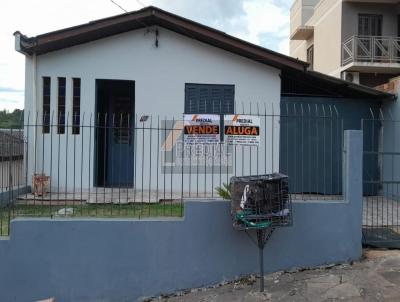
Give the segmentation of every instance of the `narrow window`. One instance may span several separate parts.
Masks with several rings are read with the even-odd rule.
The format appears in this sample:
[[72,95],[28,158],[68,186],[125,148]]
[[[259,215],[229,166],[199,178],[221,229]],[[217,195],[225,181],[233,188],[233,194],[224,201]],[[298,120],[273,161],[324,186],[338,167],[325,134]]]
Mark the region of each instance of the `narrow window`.
[[309,69],[312,70],[313,70],[314,60],[314,45],[311,45],[307,50],[307,63],[309,63]]
[[72,103],[73,109],[73,121],[72,134],[79,134],[80,132],[80,107],[81,83],[81,79],[79,78],[73,78],[73,105]]
[[45,133],[49,133],[50,131],[50,98],[51,82],[51,78],[49,77],[43,77],[43,114],[42,121],[43,127],[42,132]]
[[65,102],[66,82],[66,78],[60,77],[58,79],[58,115],[57,113],[58,121],[58,134],[64,134],[65,132]]

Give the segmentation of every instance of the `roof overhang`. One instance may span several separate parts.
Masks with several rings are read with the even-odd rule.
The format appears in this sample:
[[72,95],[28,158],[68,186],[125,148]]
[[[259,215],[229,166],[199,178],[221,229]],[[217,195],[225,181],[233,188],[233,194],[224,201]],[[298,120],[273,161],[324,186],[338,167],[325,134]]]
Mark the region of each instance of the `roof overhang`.
[[340,87],[352,92],[359,93],[360,97],[368,97],[377,99],[382,100],[395,100],[396,96],[393,94],[385,92],[369,87],[363,85],[357,84],[338,78],[314,71],[307,71],[307,74],[314,78],[326,81],[339,88]]
[[314,27],[312,26],[299,26],[293,33],[290,38],[292,40],[307,40],[311,38],[314,34]]
[[282,75],[307,86],[313,86],[317,88],[317,90],[326,91],[330,95],[334,97],[351,98],[362,100],[375,100],[379,102],[384,101],[392,101],[396,99],[396,95],[388,92],[382,91],[376,89],[346,81],[342,79],[338,78],[314,71],[305,71],[301,72],[297,71],[285,71]]
[[305,62],[270,50],[229,35],[223,32],[198,23],[162,10],[158,8],[150,6],[140,10],[94,21],[85,24],[52,32],[32,37],[27,37],[18,32],[15,33],[16,44],[16,50],[28,55],[38,54],[39,55],[54,51],[104,38],[129,31],[152,26],[159,26],[194,39],[225,50],[248,58],[255,61],[275,67],[279,69],[288,69],[305,70],[309,64]]
[[[191,38],[250,59],[260,63],[275,67],[285,72],[293,73],[307,81],[328,85],[341,91],[358,94],[362,97],[369,97],[383,99],[394,99],[393,95],[367,87],[350,83],[324,74],[311,71],[307,71],[308,63],[270,50],[229,35],[223,32],[151,6],[137,11],[127,13],[52,32],[32,37],[25,36],[18,31],[14,33],[16,50],[26,55],[39,55],[86,43],[129,31],[152,26],[159,26]],[[303,37],[313,32],[312,28],[305,28],[302,32]]]

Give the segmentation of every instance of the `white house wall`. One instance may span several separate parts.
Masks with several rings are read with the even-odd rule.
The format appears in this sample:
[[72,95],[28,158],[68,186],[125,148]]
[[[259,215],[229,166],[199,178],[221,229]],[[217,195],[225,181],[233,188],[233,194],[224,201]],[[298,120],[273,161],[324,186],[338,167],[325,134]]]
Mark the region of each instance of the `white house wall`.
[[[154,46],[155,34],[142,29],[38,56],[35,72],[33,58],[26,57],[26,92],[25,106],[26,110],[25,123],[35,123],[37,113],[41,124],[40,116],[42,108],[42,77],[51,76],[51,111],[57,114],[57,77],[66,77],[66,112],[72,112],[72,78],[81,78],[81,120],[85,126],[93,123],[95,110],[95,79],[135,80],[135,112],[139,117],[143,114],[152,115],[154,125],[158,115],[161,120],[181,119],[184,109],[185,83],[214,84],[231,84],[235,86],[236,112],[242,112],[242,102],[247,112],[252,101],[252,112],[256,112],[256,103],[260,103],[260,111],[264,113],[264,102],[269,115],[274,107],[274,114],[279,114],[280,94],[280,83],[279,70],[208,45],[161,28],[159,36],[159,48]],[[52,134],[41,134],[41,128],[25,132],[30,142],[28,149],[29,158],[28,177],[35,172],[51,175],[53,190],[76,187],[93,187],[94,159],[94,133],[86,128],[78,135],[71,135],[71,127],[67,134],[57,135],[55,126]],[[278,171],[279,163],[279,118],[268,118],[262,121],[261,140],[258,162],[254,160],[251,165],[252,174],[256,173],[258,164],[260,173]],[[141,138],[139,133],[137,139],[137,169],[141,171],[139,164],[144,153],[144,165],[143,186],[147,188],[155,186],[156,168],[155,159],[158,154],[156,138],[152,137],[152,146],[153,159],[151,176],[148,168],[149,154],[149,146],[141,147]],[[36,107],[33,102],[34,85],[36,74]],[[175,175],[174,183],[180,183],[181,176]],[[255,159],[257,151],[253,147],[252,152]],[[237,157],[242,156],[238,150]],[[145,139],[149,144],[149,136]],[[68,123],[71,125],[71,115]]]

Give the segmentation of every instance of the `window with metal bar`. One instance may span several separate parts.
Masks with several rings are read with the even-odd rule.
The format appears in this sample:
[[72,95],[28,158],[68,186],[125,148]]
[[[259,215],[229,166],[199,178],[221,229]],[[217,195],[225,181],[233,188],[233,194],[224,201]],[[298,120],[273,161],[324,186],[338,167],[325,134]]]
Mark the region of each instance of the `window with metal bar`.
[[44,77],[42,78],[43,82],[42,94],[43,102],[43,108],[42,125],[43,123],[42,132],[45,133],[49,133],[50,131],[50,110],[51,82],[51,78],[49,77]]
[[[184,114],[220,114],[220,129],[224,129],[224,121],[223,114],[234,114],[234,85],[210,84],[201,84],[185,83],[185,97]],[[225,140],[224,139],[223,133],[221,131],[221,141]]]
[[80,107],[81,87],[81,79],[79,78],[74,78],[72,79],[73,93],[72,105],[73,117],[73,122],[72,120],[73,125],[72,130],[72,134],[76,134],[75,135],[80,133]]
[[234,114],[234,85],[225,85],[203,84],[199,84],[185,83],[185,98],[184,113],[187,114]]
[[66,78],[62,77],[58,77],[58,109],[57,116],[58,122],[57,133],[60,134],[64,134],[65,132],[65,105],[66,95],[65,97],[66,89]]
[[382,44],[383,42],[382,37],[382,30],[383,16],[376,14],[359,14],[358,19],[358,35],[359,35],[357,47],[357,56],[366,60],[371,59],[375,59],[384,55],[384,51],[382,50],[386,47]]
[[359,14],[358,19],[358,35],[361,36],[382,36],[382,25],[383,17],[382,15],[372,14]]

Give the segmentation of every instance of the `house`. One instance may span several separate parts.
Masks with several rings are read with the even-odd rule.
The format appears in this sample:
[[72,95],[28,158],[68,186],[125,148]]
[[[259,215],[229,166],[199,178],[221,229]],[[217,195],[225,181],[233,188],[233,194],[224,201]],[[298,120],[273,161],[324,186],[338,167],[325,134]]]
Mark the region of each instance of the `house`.
[[[188,186],[197,187],[197,193],[211,183],[213,192],[214,184],[229,180],[230,175],[236,174],[236,166],[229,169],[221,164],[221,150],[217,157],[212,147],[211,163],[206,160],[201,164],[192,159],[188,168],[181,166],[175,171],[172,162],[179,153],[167,153],[176,142],[174,138],[176,121],[182,120],[182,114],[231,114],[256,112],[261,103],[262,133],[258,148],[239,148],[232,158],[249,158],[241,172],[245,174],[276,172],[282,164],[282,155],[294,150],[292,146],[280,145],[280,111],[293,103],[338,105],[339,111],[346,110],[347,103],[357,107],[348,127],[359,127],[362,116],[370,114],[370,106],[375,110],[384,102],[392,100],[392,95],[308,70],[309,64],[244,41],[217,30],[154,7],[147,8],[32,37],[28,37],[19,32],[15,32],[15,48],[26,56],[25,104],[25,133],[28,143],[27,174],[42,173],[50,175],[52,190],[59,192],[82,187],[88,189],[100,187],[130,187],[141,188],[150,192],[163,187],[164,194],[175,186],[180,191],[184,182],[189,182]],[[223,179],[213,176],[218,169],[223,172],[227,171]],[[159,129],[167,129],[172,131],[163,134]]]
[[313,70],[367,86],[373,87],[387,83],[392,78],[400,74],[400,1],[395,0],[295,0],[291,8],[290,15],[290,56],[309,62]]

